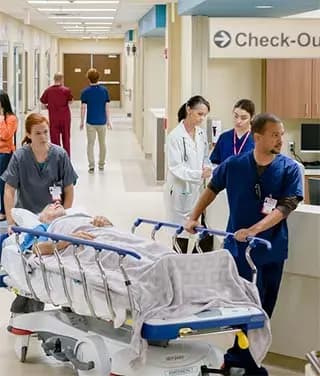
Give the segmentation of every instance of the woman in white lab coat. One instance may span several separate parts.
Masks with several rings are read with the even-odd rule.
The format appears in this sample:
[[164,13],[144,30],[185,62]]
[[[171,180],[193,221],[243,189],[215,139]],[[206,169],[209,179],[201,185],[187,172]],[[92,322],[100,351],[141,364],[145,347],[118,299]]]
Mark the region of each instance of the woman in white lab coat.
[[[206,131],[201,126],[210,110],[210,103],[201,96],[193,96],[181,107],[178,113],[178,118],[179,124],[170,133],[167,138],[166,146],[167,152],[167,177],[165,187],[165,203],[168,221],[183,225],[198,199],[203,187],[205,179],[210,177],[212,171],[211,164],[208,157],[208,145]],[[185,251],[188,245],[188,236],[183,233],[179,241],[180,248]]]

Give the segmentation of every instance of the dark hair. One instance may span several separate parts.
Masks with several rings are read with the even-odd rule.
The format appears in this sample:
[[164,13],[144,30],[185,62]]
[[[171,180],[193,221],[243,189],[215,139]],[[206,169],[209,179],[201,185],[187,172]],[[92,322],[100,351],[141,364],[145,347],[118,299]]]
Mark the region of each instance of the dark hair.
[[235,104],[233,108],[233,110],[237,108],[242,109],[249,113],[252,119],[253,115],[254,117],[255,111],[255,105],[251,100],[247,99],[239,99]]
[[210,103],[200,95],[196,95],[196,96],[191,97],[187,102],[182,105],[178,111],[177,115],[178,117],[178,122],[180,122],[187,117],[187,107],[189,107],[192,109],[196,107],[196,106],[200,104],[204,104],[208,109],[208,112],[210,112]]
[[7,93],[2,90],[0,90],[0,103],[3,110],[4,117],[5,119],[7,115],[12,115],[13,113],[9,97]]
[[[38,125],[43,123],[45,122],[48,126],[49,124],[49,122],[47,118],[43,115],[39,113],[30,113],[25,120],[25,132],[29,134],[30,134],[34,125]],[[26,134],[21,143],[22,145],[27,144],[31,144],[32,141]]]
[[90,82],[90,83],[94,84],[98,82],[100,75],[98,71],[94,68],[92,68],[88,70],[86,75]]
[[271,113],[260,113],[255,116],[252,121],[251,130],[252,134],[257,133],[261,134],[265,131],[265,126],[268,122],[273,123],[281,123],[281,120],[275,115]]

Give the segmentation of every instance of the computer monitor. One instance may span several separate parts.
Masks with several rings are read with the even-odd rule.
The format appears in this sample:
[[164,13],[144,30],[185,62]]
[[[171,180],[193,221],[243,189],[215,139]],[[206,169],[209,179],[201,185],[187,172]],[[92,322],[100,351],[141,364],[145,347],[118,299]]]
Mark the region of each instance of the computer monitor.
[[309,191],[309,200],[311,205],[320,205],[320,178],[310,177],[309,179],[308,177]]
[[301,124],[301,152],[320,152],[320,125],[319,123],[309,124],[311,123],[307,124]]

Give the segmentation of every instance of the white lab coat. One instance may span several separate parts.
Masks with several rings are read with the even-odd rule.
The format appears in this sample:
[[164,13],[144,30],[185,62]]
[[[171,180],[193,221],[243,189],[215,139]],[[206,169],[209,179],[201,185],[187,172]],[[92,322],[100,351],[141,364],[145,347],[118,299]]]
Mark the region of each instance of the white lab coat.
[[166,146],[167,166],[167,177],[164,192],[165,204],[168,221],[184,225],[186,218],[190,213],[197,201],[203,188],[204,180],[201,176],[203,167],[212,167],[211,163],[208,157],[208,145],[206,132],[200,127],[196,127],[194,141],[187,131],[182,120],[176,128],[171,131],[167,138]]

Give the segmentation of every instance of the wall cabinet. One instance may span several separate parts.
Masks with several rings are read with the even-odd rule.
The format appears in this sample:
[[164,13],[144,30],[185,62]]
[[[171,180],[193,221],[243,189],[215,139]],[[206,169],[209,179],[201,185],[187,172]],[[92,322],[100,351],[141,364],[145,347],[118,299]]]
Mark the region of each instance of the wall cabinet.
[[320,59],[268,59],[266,63],[266,111],[274,113],[281,118],[292,119],[304,118],[309,119],[320,119]]

